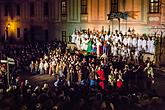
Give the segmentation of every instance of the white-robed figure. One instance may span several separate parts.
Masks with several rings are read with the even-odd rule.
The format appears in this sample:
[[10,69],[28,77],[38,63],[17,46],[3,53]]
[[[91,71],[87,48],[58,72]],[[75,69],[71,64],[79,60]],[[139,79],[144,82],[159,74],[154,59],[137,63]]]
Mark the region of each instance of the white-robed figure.
[[130,35],[127,40],[128,42],[128,46],[131,47],[132,47],[133,43],[132,37]]
[[119,34],[118,40],[121,44],[122,42],[122,36],[123,35]]
[[147,43],[147,52],[150,53],[151,44],[151,40],[148,36]]
[[44,66],[44,70],[45,74],[48,74],[48,68],[49,66],[47,61],[45,61]]
[[87,42],[88,44],[88,42],[87,38],[83,37],[82,40],[81,49],[86,51],[88,46]]
[[124,49],[125,51],[124,45],[122,45],[121,50],[121,56],[125,56]]
[[117,54],[118,50],[117,45],[114,45],[113,48],[113,56],[117,56],[118,52]]
[[138,51],[141,51],[142,49],[142,38],[138,38]]
[[105,41],[108,41],[109,37],[106,33],[105,37]]
[[114,44],[115,46],[118,42],[119,39],[116,34],[115,36],[114,34],[113,38]]
[[98,39],[96,40],[97,52],[97,57],[101,56],[100,55],[100,51],[99,47],[102,45],[100,41]]
[[136,37],[134,37],[133,40],[133,47],[137,48],[137,46],[138,42]]
[[155,41],[154,36],[151,41],[151,42],[150,46],[151,44],[150,53],[155,54]]
[[142,43],[142,48],[146,53],[147,49],[147,43],[145,39],[146,38],[143,38]]
[[140,54],[138,49],[136,47],[134,56],[135,64],[138,65],[139,65],[139,58]]
[[76,39],[77,37],[76,32],[73,32],[72,36],[71,34],[71,41],[72,43],[76,43]]
[[130,57],[131,55],[131,50],[129,46],[127,49],[127,55],[125,56]]
[[81,34],[77,35],[76,34],[76,38],[75,42],[78,50],[82,49],[81,48]]
[[124,46],[127,46],[128,43],[127,38],[128,37],[124,37],[123,42]]
[[39,64],[39,70],[40,74],[44,74],[44,65],[42,59]]

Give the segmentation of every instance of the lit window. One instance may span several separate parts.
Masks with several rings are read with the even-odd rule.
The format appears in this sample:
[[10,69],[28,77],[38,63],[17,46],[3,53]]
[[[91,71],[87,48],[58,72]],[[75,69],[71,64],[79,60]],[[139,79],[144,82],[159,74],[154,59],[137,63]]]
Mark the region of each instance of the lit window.
[[63,15],[67,15],[67,2],[66,1],[62,1],[61,4],[61,14]]
[[159,0],[149,0],[149,13],[159,13]]
[[81,14],[87,14],[87,0],[81,0]]

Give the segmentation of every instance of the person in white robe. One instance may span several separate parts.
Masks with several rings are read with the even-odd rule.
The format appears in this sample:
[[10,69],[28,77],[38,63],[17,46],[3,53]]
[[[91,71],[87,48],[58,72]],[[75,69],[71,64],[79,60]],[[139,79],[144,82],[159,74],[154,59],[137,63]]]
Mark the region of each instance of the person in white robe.
[[34,73],[35,69],[35,64],[32,60],[30,66],[31,73]]
[[116,44],[113,48],[113,56],[117,56],[117,53],[118,49]]
[[96,44],[97,48],[97,57],[101,56],[100,55],[100,51],[99,47],[102,45],[100,41],[98,39]]
[[127,42],[128,40],[128,46],[131,47],[132,47],[133,41],[131,36],[128,36]]
[[122,37],[120,33],[119,35],[118,40],[121,44],[122,42]]
[[144,51],[145,53],[147,50],[147,43],[145,39],[143,37],[142,44],[142,48]]
[[151,41],[149,37],[148,36],[147,43],[147,52],[150,53],[151,43]]
[[85,39],[89,38],[88,34],[86,32],[84,35],[84,38],[87,38]]
[[124,50],[124,48],[125,50],[124,45],[122,45],[121,50],[121,56],[124,56],[125,55]]
[[85,52],[86,50],[87,52],[88,44],[89,39],[85,39],[84,48]]
[[129,57],[131,56],[131,50],[129,46],[127,49],[127,53],[128,52],[126,56]]
[[40,74],[44,74],[44,65],[42,61],[42,59],[39,64],[39,70]]
[[138,38],[138,51],[142,51],[142,39],[140,38]]
[[101,41],[104,41],[105,39],[105,38],[102,33],[101,35],[100,38],[101,36]]
[[78,50],[80,50],[81,46],[81,41],[80,43],[81,39],[81,35],[77,35],[76,38],[76,42],[75,42]]
[[75,32],[73,32],[73,34],[71,36],[71,42],[73,43],[77,43],[75,42],[77,37],[76,36]]
[[124,37],[123,42],[124,46],[127,46],[128,43],[127,38],[128,37]]
[[139,56],[140,54],[138,49],[136,47],[134,56],[135,64],[135,65],[139,65]]
[[44,73],[47,74],[48,74],[48,69],[49,65],[48,65],[47,61],[45,61],[44,66]]
[[151,42],[150,46],[151,44],[150,53],[155,54],[155,42],[154,38],[152,38]]
[[136,37],[134,37],[133,40],[133,47],[137,48],[137,46],[138,42]]
[[119,38],[118,38],[116,34],[113,39],[114,39],[114,43],[116,43],[114,45],[118,43]]
[[105,37],[105,41],[108,41],[109,37],[106,33]]
[[52,75],[55,75],[55,66],[56,64],[54,59],[52,62]]
[[123,51],[124,49],[124,56],[127,57],[128,57],[128,51],[127,47],[124,47]]

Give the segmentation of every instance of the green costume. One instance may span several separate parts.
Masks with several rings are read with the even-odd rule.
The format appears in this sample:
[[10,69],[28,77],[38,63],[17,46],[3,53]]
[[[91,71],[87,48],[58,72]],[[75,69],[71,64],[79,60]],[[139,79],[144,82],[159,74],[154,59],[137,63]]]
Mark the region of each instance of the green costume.
[[88,42],[87,52],[90,52],[88,53],[92,52],[92,41],[90,39]]

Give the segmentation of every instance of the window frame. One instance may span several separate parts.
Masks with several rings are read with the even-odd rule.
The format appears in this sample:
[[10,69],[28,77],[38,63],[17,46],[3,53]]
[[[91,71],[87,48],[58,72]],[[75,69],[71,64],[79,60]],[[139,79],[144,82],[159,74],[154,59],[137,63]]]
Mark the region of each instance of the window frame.
[[[66,0],[62,0],[61,3],[61,15],[67,15],[67,1]],[[65,5],[62,4],[65,3]]]
[[81,0],[81,14],[88,14],[88,0]]
[[114,13],[119,12],[119,1],[117,0],[111,0],[111,12]]
[[[160,13],[160,9],[159,4],[160,6],[160,0],[149,0],[149,12],[150,14],[155,13]],[[152,5],[153,3],[153,7]],[[157,3],[157,7],[156,5]]]

